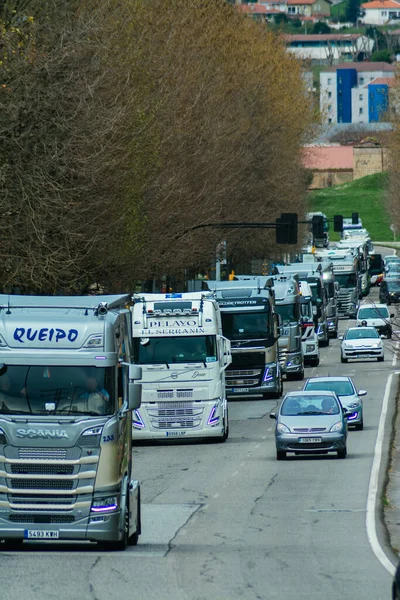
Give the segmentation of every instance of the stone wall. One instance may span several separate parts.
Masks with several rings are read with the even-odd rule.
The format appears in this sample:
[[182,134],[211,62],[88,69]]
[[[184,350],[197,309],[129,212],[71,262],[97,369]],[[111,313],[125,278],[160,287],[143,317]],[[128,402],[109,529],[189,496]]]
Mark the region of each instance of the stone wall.
[[378,146],[374,147],[362,146],[355,146],[353,150],[354,161],[353,174],[353,178],[356,179],[376,173],[388,170],[388,154],[387,149]]
[[308,189],[322,189],[336,185],[345,183],[353,181],[353,170],[313,170],[313,179],[312,183]]

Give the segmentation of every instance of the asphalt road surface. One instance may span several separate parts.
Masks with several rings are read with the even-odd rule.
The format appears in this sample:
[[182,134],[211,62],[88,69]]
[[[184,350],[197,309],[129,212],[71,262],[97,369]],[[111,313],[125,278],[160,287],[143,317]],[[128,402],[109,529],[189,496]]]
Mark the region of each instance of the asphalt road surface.
[[[135,475],[141,482],[143,509],[143,532],[138,546],[119,553],[100,552],[95,544],[86,545],[38,543],[24,545],[22,551],[2,551],[1,594],[7,600],[108,600],[112,599],[181,600],[287,600],[293,598],[300,600],[390,600],[391,573],[378,558],[379,552],[390,554],[378,515],[376,523],[377,541],[367,527],[371,472],[376,461],[376,443],[384,396],[389,404],[384,432],[383,457],[387,455],[397,381],[397,360],[394,353],[397,342],[385,339],[385,362],[366,361],[340,364],[339,340],[331,340],[329,348],[321,348],[322,360],[318,368],[307,368],[306,375],[351,375],[358,388],[367,390],[363,431],[349,431],[347,459],[342,461],[333,455],[317,457],[290,456],[286,461],[276,462],[273,432],[274,422],[268,417],[277,407],[277,401],[236,400],[229,403],[230,437],[225,444],[201,444],[135,447],[134,454]],[[302,382],[285,383],[285,390],[301,389]],[[342,320],[341,330],[349,325],[349,320]],[[375,289],[367,300],[378,298]]]

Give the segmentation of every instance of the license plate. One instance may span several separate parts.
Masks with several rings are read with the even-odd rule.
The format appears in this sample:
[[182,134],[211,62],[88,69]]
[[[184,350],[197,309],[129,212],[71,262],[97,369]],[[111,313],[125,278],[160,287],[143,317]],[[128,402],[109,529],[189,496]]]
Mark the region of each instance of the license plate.
[[59,537],[59,533],[58,531],[46,530],[25,530],[24,533],[24,538],[27,539],[58,539]]
[[305,438],[299,438],[299,443],[321,443],[322,439],[317,437],[309,437]]
[[245,393],[249,391],[249,388],[234,388],[233,387],[232,392],[237,393]]
[[186,431],[176,431],[178,432],[171,431],[167,431],[166,434],[167,437],[180,436],[182,436],[186,434]]

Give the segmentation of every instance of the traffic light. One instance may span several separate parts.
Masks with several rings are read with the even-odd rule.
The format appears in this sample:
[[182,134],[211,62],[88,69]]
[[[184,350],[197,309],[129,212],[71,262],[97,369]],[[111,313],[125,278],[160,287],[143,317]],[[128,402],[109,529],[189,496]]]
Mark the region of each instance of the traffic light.
[[340,234],[343,230],[343,216],[341,215],[335,215],[334,218],[334,231],[336,232],[340,232]]
[[315,215],[312,218],[312,234],[314,238],[323,238],[324,230],[324,220],[323,216]]
[[358,214],[357,212],[353,212],[352,215],[352,224],[354,225],[358,224],[359,220]]
[[276,244],[297,244],[298,238],[298,215],[295,213],[282,213],[280,218],[276,218]]

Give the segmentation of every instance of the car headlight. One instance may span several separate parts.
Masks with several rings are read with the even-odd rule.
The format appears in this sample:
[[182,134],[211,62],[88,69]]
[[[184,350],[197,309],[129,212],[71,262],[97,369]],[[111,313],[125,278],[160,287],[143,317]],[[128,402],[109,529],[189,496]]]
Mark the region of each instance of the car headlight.
[[343,347],[348,349],[351,348],[352,348],[352,344],[348,343],[349,342],[344,342],[343,345]]
[[290,433],[290,429],[285,425],[281,423],[278,423],[277,427],[277,431],[280,433]]
[[374,348],[378,348],[382,347],[382,344],[380,343],[376,343],[372,344],[373,349]]
[[311,352],[315,351],[315,345],[313,344],[309,344],[311,345],[306,345],[306,352]]
[[355,409],[360,407],[360,402],[357,401],[348,405],[348,408]]
[[338,421],[331,427],[330,432],[341,432],[343,427],[342,422],[340,421]]

